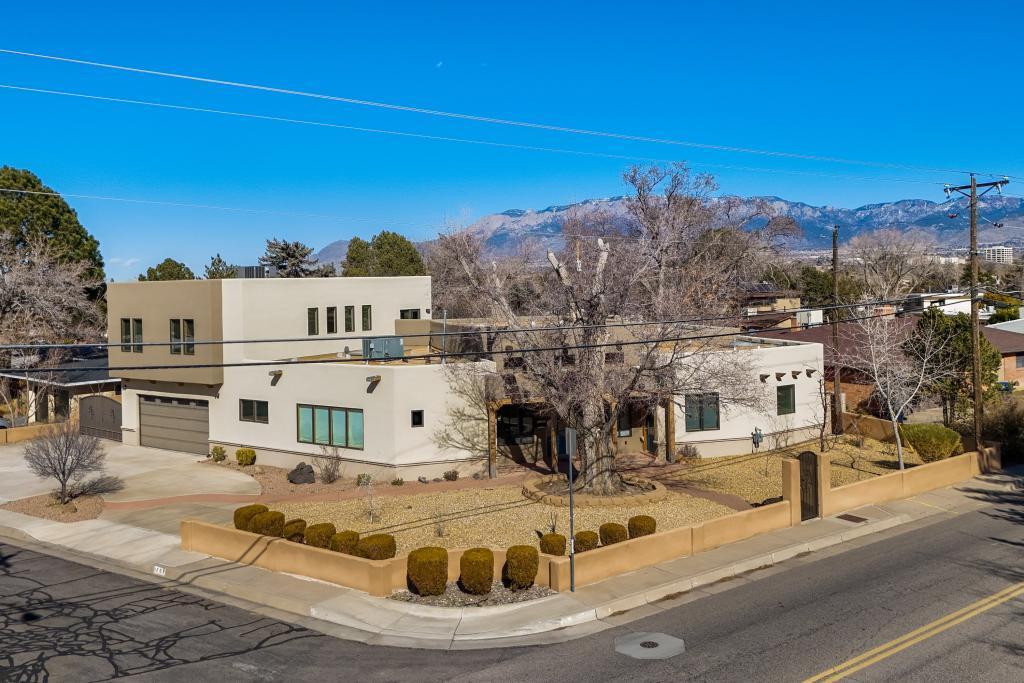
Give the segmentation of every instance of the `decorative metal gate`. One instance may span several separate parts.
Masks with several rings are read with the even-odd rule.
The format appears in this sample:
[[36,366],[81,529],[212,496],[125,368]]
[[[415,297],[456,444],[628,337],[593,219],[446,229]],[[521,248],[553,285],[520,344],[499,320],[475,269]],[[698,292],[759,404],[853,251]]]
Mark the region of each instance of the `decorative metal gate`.
[[820,517],[818,489],[818,480],[817,453],[810,451],[804,451],[799,454],[799,467],[801,510],[801,521]]
[[122,408],[121,403],[109,397],[100,395],[90,395],[79,398],[79,419],[80,433],[117,441],[122,441]]

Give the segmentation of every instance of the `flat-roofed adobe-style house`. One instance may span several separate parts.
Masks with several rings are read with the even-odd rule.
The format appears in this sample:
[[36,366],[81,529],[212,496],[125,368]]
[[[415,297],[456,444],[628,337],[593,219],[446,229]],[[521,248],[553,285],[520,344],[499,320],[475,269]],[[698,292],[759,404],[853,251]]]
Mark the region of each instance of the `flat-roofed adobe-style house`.
[[[128,444],[205,454],[214,446],[255,448],[258,463],[288,467],[321,454],[341,459],[345,476],[366,472],[378,477],[435,477],[452,468],[465,474],[493,472],[500,456],[550,463],[555,428],[536,405],[514,391],[491,391],[504,366],[504,356],[490,346],[487,321],[431,320],[430,277],[336,278],[283,278],[114,283],[107,288],[111,375],[122,380],[122,440]],[[614,437],[618,450],[663,452],[667,444],[692,443],[703,456],[751,452],[751,431],[792,435],[794,441],[813,432],[822,354],[820,345],[765,340],[737,335],[714,352],[742,354],[751,361],[751,380],[766,391],[766,415],[755,415],[720,404],[714,393],[667,400],[659,411],[628,411]],[[470,391],[457,384],[468,377],[479,383]],[[453,365],[471,369],[472,373],[453,372]],[[672,421],[665,421],[666,406],[671,407]],[[439,335],[446,328],[457,336]]]

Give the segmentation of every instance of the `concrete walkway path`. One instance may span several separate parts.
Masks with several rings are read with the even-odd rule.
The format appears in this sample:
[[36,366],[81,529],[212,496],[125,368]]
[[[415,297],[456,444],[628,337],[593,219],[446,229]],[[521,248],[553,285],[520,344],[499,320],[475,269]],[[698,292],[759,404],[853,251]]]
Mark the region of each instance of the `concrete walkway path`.
[[[259,495],[261,486],[250,476],[224,468],[216,468],[201,465],[203,458],[197,455],[103,441],[106,452],[106,473],[120,477],[126,485],[120,492],[103,495],[106,502],[120,503],[165,497],[176,492],[182,494]],[[0,446],[0,503],[47,493],[55,488],[54,481],[40,479],[29,470],[24,459],[24,443]]]
[[[176,533],[141,528],[108,519],[62,524],[0,510],[0,535],[62,549],[68,558],[114,566],[130,573],[156,574],[171,585],[243,602],[247,608],[257,612],[287,613],[304,624],[336,636],[374,644],[437,649],[463,649],[519,646],[568,640],[635,620],[784,569],[775,564],[913,522],[926,523],[986,506],[1000,492],[1020,487],[1021,475],[994,474],[907,499],[849,511],[861,521],[832,517],[808,522],[695,555],[670,561],[536,601],[505,606],[476,608],[432,608],[370,596],[357,591],[305,578],[272,572],[181,550]],[[193,511],[208,519],[227,514],[227,510],[213,508]],[[173,516],[153,520],[150,525],[167,529]],[[189,512],[182,508],[166,515]]]

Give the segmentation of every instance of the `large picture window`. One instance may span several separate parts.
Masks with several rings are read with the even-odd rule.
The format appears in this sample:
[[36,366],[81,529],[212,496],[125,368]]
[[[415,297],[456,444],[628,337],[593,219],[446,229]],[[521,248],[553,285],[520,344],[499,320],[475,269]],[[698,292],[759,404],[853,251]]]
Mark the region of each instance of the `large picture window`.
[[795,413],[795,385],[790,385],[777,386],[777,415],[786,415]]
[[356,409],[298,404],[297,409],[297,440],[302,443],[335,446],[356,449],[362,449],[364,445],[363,410]]
[[719,394],[715,393],[708,393],[704,394],[693,394],[685,396],[685,420],[687,432],[699,431],[718,430],[720,426]]

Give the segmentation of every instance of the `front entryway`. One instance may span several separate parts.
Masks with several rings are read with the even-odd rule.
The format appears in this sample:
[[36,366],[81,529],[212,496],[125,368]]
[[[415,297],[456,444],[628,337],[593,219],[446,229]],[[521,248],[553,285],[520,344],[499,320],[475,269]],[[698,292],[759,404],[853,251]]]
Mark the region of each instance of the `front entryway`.
[[145,395],[139,395],[139,418],[140,444],[144,446],[202,454],[208,453],[209,429],[209,405],[207,400]]
[[801,522],[820,517],[818,487],[818,469],[817,462],[818,454],[812,451],[804,451],[799,454],[799,475],[801,511]]

